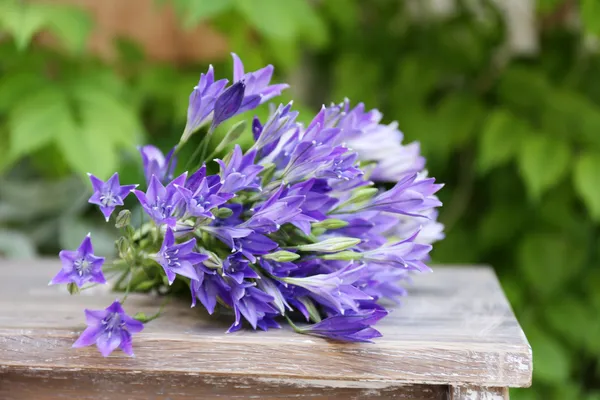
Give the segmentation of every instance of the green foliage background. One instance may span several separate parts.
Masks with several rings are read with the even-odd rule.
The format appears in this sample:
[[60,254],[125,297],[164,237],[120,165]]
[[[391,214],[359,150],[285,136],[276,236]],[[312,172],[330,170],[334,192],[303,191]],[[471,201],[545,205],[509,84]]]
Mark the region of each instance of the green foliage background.
[[[455,12],[442,16],[427,10],[426,3],[390,0],[285,0],[176,0],[157,1],[156,8],[172,2],[185,28],[207,22],[227,36],[232,50],[238,52],[249,68],[275,63],[281,81],[302,82],[282,100],[300,97],[300,110],[316,110],[321,103],[349,98],[383,110],[388,121],[398,120],[408,140],[420,140],[431,174],[447,184],[441,195],[445,204],[440,217],[447,226],[447,239],[437,245],[432,256],[439,263],[482,263],[494,265],[534,350],[534,388],[510,393],[515,399],[600,399],[600,60],[598,38],[600,31],[600,1],[538,0],[536,17],[539,51],[526,55],[512,54],[507,46],[507,28],[501,13],[489,1],[458,1]],[[206,65],[173,66],[149,61],[136,43],[121,39],[115,43],[120,55],[114,63],[105,64],[83,50],[94,21],[85,11],[69,6],[12,0],[0,0],[0,254],[11,257],[30,257],[76,246],[84,234],[93,229],[99,252],[112,252],[111,231],[100,224],[101,218],[86,205],[88,192],[84,172],[105,176],[118,169],[125,183],[142,180],[135,145],[149,141],[165,149],[178,140],[184,126],[188,94]],[[52,50],[41,46],[33,39],[40,31],[48,31],[60,40],[61,48]],[[230,70],[229,60],[214,60],[218,73]]]

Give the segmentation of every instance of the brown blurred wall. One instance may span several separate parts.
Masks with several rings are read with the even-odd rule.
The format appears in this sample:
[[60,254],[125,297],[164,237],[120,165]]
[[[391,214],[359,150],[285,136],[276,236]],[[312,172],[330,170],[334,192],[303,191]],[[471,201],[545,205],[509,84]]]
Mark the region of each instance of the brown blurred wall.
[[36,0],[40,2],[71,4],[77,5],[91,12],[95,22],[95,28],[88,43],[88,48],[102,57],[108,59],[114,58],[113,39],[117,37],[125,37],[133,40],[141,45],[149,57],[156,60],[182,62],[222,58],[226,56],[228,46],[225,38],[217,32],[206,25],[202,25],[190,30],[185,30],[178,21],[172,8],[168,5],[158,5],[155,0]]

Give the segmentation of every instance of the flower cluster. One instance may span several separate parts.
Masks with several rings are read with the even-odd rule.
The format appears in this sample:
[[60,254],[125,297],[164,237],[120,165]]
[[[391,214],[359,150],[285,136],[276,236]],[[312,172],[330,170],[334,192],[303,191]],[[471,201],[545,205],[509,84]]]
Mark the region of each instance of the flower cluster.
[[[231,311],[233,322],[228,332],[236,331],[246,323],[254,329],[278,328],[280,322],[287,320],[295,331],[343,341],[369,341],[381,334],[372,326],[388,313],[378,302],[382,299],[396,300],[405,293],[402,283],[412,272],[430,271],[426,264],[433,242],[443,238],[443,226],[436,221],[436,208],[442,205],[435,194],[442,186],[427,176],[417,143],[404,145],[397,124],[383,125],[378,110],[367,111],[362,103],[352,107],[348,101],[322,108],[307,126],[298,122],[298,112],[293,110],[292,103],[274,108],[267,120],[252,119],[253,145],[245,151],[237,144],[222,158],[210,163],[204,152],[213,131],[229,118],[252,109],[278,95],[287,85],[271,85],[272,65],[246,74],[239,58],[234,55],[234,81],[229,87],[226,79],[216,81],[211,66],[190,95],[187,124],[180,143],[166,156],[154,146],[140,147],[146,179],[145,190],[135,190],[136,185],[121,186],[116,174],[105,182],[90,175],[94,192],[90,202],[98,205],[107,220],[129,193],[134,193],[148,220],[135,228],[129,224],[129,211],[123,209],[115,221],[125,234],[116,242],[120,257],[110,267],[122,272],[116,289],[146,291],[180,281],[188,286],[192,305],[201,304],[211,315],[218,306]],[[85,311],[89,327],[74,346],[96,343],[104,356],[119,346],[131,355],[131,334],[141,331],[142,324],[126,315],[118,301],[104,311]],[[80,287],[88,283],[106,283],[102,270],[103,258],[94,256],[89,235],[77,251],[61,251],[62,269],[50,283],[67,283]],[[176,174],[178,151],[195,132],[205,132],[197,169]],[[236,124],[217,149],[233,144],[244,127]]]

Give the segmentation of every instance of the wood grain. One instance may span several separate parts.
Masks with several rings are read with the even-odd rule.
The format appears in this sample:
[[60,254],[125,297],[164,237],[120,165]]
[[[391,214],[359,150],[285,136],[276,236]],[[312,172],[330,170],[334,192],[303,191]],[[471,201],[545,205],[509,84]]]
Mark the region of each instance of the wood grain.
[[448,399],[450,400],[509,400],[508,388],[492,388],[469,386],[458,386],[454,387],[450,387]]
[[[377,326],[384,335],[373,344],[343,344],[294,333],[288,329],[259,332],[245,330],[232,334],[224,333],[231,321],[226,318],[213,318],[181,301],[168,305],[166,315],[150,323],[143,332],[135,337],[135,359],[118,352],[104,360],[95,348],[71,349],[71,345],[84,327],[83,308],[99,309],[105,307],[117,297],[101,286],[70,297],[63,287],[45,286],[60,267],[57,261],[43,260],[32,262],[0,261],[0,365],[7,376],[53,372],[83,371],[93,374],[133,374],[153,376],[196,377],[193,379],[255,379],[287,385],[327,382],[338,388],[351,387],[369,390],[411,384],[464,385],[499,387],[523,387],[531,384],[532,363],[530,347],[509,306],[491,269],[483,267],[448,268],[436,267],[434,273],[416,277],[405,301]],[[129,297],[125,309],[131,313],[141,311],[153,313],[161,300],[140,294]]]

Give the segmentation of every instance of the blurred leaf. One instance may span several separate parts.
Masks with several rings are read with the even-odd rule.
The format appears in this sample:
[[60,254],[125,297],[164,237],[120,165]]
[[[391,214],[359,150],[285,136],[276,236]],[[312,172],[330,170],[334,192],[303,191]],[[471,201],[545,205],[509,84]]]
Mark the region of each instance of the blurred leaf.
[[535,367],[533,371],[534,375],[534,380],[538,380],[551,384],[564,383],[568,379],[570,372],[571,361],[568,353],[559,342],[543,330],[533,326],[527,328],[527,336],[532,346]]
[[23,50],[28,46],[33,36],[44,27],[47,22],[47,16],[44,12],[43,7],[35,3],[29,3],[18,1],[5,1],[0,4],[0,23],[14,38],[15,43],[18,49]]
[[537,0],[537,7],[541,12],[546,13],[554,11],[557,7],[557,6],[563,2],[563,0]]
[[32,259],[36,257],[36,252],[35,247],[31,241],[23,234],[17,231],[7,230],[0,230],[0,255],[13,259]]
[[48,83],[39,73],[25,70],[27,71],[16,71],[13,73],[6,73],[0,77],[0,111],[8,110],[17,103],[18,105],[18,99],[27,97],[33,93],[38,92],[40,88],[46,87]]
[[518,247],[518,260],[519,266],[529,286],[539,295],[544,298],[549,297],[558,290],[570,279],[577,275],[583,266],[585,251],[584,245],[579,241],[574,240],[570,237],[549,233],[530,233],[523,238]]
[[580,15],[584,25],[588,32],[592,33],[596,35],[600,35],[600,2],[596,0],[581,0],[581,4]]
[[575,188],[585,203],[591,215],[596,221],[600,221],[600,153],[595,153],[585,152],[576,158],[574,170],[574,184]]
[[530,134],[523,137],[522,143],[518,157],[518,161],[519,169],[531,199],[539,201],[542,195],[545,191],[558,183],[568,171],[571,155],[568,144],[560,140],[540,134]]
[[478,231],[478,235],[480,240],[480,245],[482,249],[488,249],[502,246],[513,241],[517,234],[523,227],[523,221],[526,217],[526,213],[524,209],[516,208],[503,202],[492,207],[480,220]]
[[9,117],[10,139],[10,155],[12,159],[17,159],[22,156],[40,148],[50,142],[61,133],[66,124],[70,122],[71,116],[66,99],[61,92],[50,86],[46,86],[39,91],[31,93],[20,100],[11,112]]
[[89,13],[78,7],[69,5],[55,4],[39,4],[41,12],[46,16],[48,29],[61,41],[69,51],[76,53],[81,52],[86,44],[93,27],[93,21]]
[[321,47],[327,44],[328,38],[327,28],[320,16],[316,13],[315,8],[312,2],[304,0],[286,0],[287,12],[294,16],[295,21],[298,23],[300,33],[307,39],[309,43],[317,47]]
[[294,40],[298,31],[299,20],[288,10],[297,8],[292,4],[304,0],[288,0],[284,1],[278,0],[255,0],[251,1],[243,0],[236,0],[236,5],[242,14],[247,18],[254,28],[266,36],[274,39],[287,40]]
[[494,167],[507,162],[517,153],[522,135],[527,128],[521,121],[513,116],[508,110],[498,109],[492,112],[486,120],[484,124],[484,128],[479,141],[478,158],[478,163],[479,171],[483,173]]
[[574,348],[581,349],[582,347],[586,350],[595,354],[599,354],[600,348],[600,321],[596,317],[596,311],[583,301],[568,295],[545,309],[545,317],[552,328],[563,336]]
[[[334,75],[334,90],[331,98],[324,101],[330,101],[339,102],[346,98],[352,99],[355,102],[359,101],[353,99],[358,99],[366,105],[367,109],[373,107],[378,103],[377,98],[377,91],[373,89],[377,87],[379,81],[380,73],[378,65],[372,61],[366,60],[358,53],[346,53],[340,57],[335,66]],[[357,75],[361,77],[361,85],[355,85]],[[364,87],[368,87],[372,89],[365,92]]]
[[529,69],[521,66],[511,67],[502,74],[498,90],[500,98],[508,104],[525,112],[531,112],[543,108],[545,101],[553,95],[551,87],[543,75],[533,69]]
[[[185,11],[182,14],[185,28],[191,28],[196,25],[205,20],[211,18],[232,8],[233,4],[233,0],[186,0],[188,4],[183,4],[180,8]],[[184,3],[181,0],[180,3]]]

